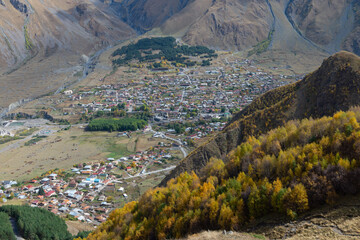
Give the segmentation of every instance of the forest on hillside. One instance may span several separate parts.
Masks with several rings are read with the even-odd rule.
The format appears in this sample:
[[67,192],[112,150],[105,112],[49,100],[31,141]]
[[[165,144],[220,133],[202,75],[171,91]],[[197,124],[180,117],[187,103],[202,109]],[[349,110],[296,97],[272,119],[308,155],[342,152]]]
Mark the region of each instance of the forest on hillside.
[[[178,45],[175,38],[171,37],[155,37],[153,38],[146,38],[140,39],[137,43],[133,43],[122,47],[113,52],[112,56],[117,58],[113,60],[113,64],[116,66],[127,64],[133,60],[137,60],[141,62],[159,60],[165,60],[170,62],[174,65],[194,66],[197,62],[189,60],[189,56],[201,56],[201,58],[207,58],[207,60],[204,59],[201,64],[204,65],[210,65],[211,58],[216,57],[215,51],[208,48],[204,46],[196,46]],[[155,63],[151,66],[156,67],[161,67],[160,63]]]
[[347,194],[357,194],[360,189],[360,183],[358,179],[360,175],[360,109],[346,112],[338,112],[331,117],[324,117],[320,119],[309,119],[289,121],[282,127],[277,128],[257,138],[251,137],[228,155],[230,161],[226,163],[219,159],[213,158],[203,170],[199,177],[194,173],[184,173],[175,179],[170,180],[165,187],[148,190],[137,202],[130,202],[122,208],[113,211],[106,222],[97,228],[87,239],[155,239],[178,238],[207,229],[214,230],[220,229],[233,230],[241,230],[251,223],[270,213],[283,215],[295,220],[299,215],[319,205],[326,204],[334,204],[340,196]]
[[10,220],[9,215],[5,214],[7,213],[0,212],[0,240],[15,240],[16,238],[14,233],[12,227]]
[[[7,227],[5,228],[9,231],[5,232],[9,237],[8,239],[15,239],[11,236],[13,236],[12,227],[8,217],[14,218],[21,235],[26,239],[33,240],[56,240],[54,239],[63,240],[68,240],[72,239],[72,235],[67,231],[67,226],[64,220],[52,213],[44,209],[39,208],[35,208],[28,206],[19,206],[8,205],[0,207],[0,210],[0,230],[0,235],[2,235],[5,230],[1,228]],[[1,226],[3,224],[5,224],[4,227]],[[7,218],[8,221],[4,220]]]

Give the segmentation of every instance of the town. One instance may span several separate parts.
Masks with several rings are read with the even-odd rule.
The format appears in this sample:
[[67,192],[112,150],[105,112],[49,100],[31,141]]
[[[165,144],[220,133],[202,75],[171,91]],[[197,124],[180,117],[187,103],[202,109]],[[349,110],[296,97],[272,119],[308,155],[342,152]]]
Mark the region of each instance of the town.
[[105,161],[80,164],[74,166],[68,171],[57,169],[48,171],[40,177],[32,179],[26,183],[18,184],[17,181],[1,181],[0,202],[5,203],[15,198],[21,200],[33,207],[41,207],[70,220],[76,220],[95,225],[95,226],[105,221],[108,215],[114,208],[121,207],[124,203],[134,199],[128,191],[138,178],[146,179],[147,176],[169,171],[176,166],[172,165],[179,158],[170,154],[169,149],[174,149],[173,144],[166,144],[160,141],[158,146],[153,147],[150,151],[141,152],[118,159],[111,158],[103,159]]
[[[205,124],[207,130],[202,134],[206,134],[222,129],[219,122],[226,122],[234,113],[239,111],[249,104],[258,96],[269,90],[291,83],[301,78],[301,76],[295,76],[273,75],[260,69],[252,62],[247,59],[241,62],[228,63],[227,68],[231,66],[230,70],[223,67],[210,67],[199,69],[180,68],[175,73],[169,69],[154,73],[139,80],[110,84],[100,84],[96,87],[82,87],[76,90],[63,90],[63,97],[53,104],[55,109],[61,109],[60,116],[73,121],[80,120],[86,120],[101,117],[112,112],[112,116],[118,117],[135,114],[145,110],[149,112],[155,125],[160,125],[172,131],[170,123],[176,122],[180,123],[191,122],[198,126],[200,120],[217,124]],[[178,134],[185,131],[177,131]]]
[[[154,186],[161,181],[167,172],[171,171],[182,158],[186,157],[189,152],[215,133],[222,130],[231,116],[248,105],[258,96],[269,90],[297,81],[301,76],[287,76],[279,74],[275,75],[262,70],[249,60],[229,62],[226,58],[226,65],[219,67],[211,66],[199,69],[179,68],[176,72],[171,69],[152,70],[140,79],[114,83],[106,83],[100,78],[98,86],[63,90],[57,99],[47,99],[53,118],[66,119],[61,124],[67,123],[85,128],[85,124],[95,118],[133,116],[139,115],[147,120],[147,127],[134,132],[129,131],[117,133],[118,137],[131,138],[137,134],[150,134],[152,139],[159,139],[158,143],[144,151],[137,151],[133,154],[99,159],[91,162],[76,164],[70,169],[54,169],[46,172],[39,177],[20,183],[16,181],[3,181],[0,193],[0,201],[4,203],[18,199],[31,206],[44,208],[64,218],[88,223],[95,226],[105,221],[111,211],[138,197],[149,188]],[[65,124],[61,129],[68,129]],[[46,124],[46,128],[53,125]]]

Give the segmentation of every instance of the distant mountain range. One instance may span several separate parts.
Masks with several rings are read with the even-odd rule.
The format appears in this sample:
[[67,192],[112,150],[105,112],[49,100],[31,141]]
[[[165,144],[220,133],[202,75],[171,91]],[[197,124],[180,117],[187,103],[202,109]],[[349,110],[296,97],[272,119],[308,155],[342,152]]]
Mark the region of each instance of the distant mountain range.
[[58,52],[71,52],[81,54],[88,53],[106,45],[147,32],[164,35],[171,35],[181,38],[188,44],[204,45],[219,50],[243,50],[250,49],[259,42],[270,40],[269,49],[284,49],[295,52],[317,51],[331,54],[342,49],[360,54],[360,1],[339,0],[337,1],[327,0],[212,0],[122,0],[60,1],[18,0],[0,0],[0,70],[11,68],[21,63],[28,58],[37,54],[48,57]]
[[[291,41],[287,44],[312,46],[330,54],[343,49],[359,54],[360,13],[360,1],[338,0],[340,1],[324,0],[247,0],[240,1],[236,0],[176,0],[172,1],[164,0],[123,0],[121,1],[112,1],[110,4],[124,21],[141,33],[157,28],[162,34],[179,36],[186,42],[190,44],[200,44],[223,50],[242,50],[247,49],[266,39],[270,31],[275,31],[273,47],[277,48],[277,42]],[[296,49],[295,46],[286,46],[291,50]],[[296,46],[299,51],[303,46]]]

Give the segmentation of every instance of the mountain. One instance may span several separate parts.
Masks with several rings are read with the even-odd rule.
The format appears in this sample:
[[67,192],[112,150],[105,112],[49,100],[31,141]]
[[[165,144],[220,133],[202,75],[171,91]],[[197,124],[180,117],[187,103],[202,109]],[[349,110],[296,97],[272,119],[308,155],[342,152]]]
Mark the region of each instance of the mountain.
[[[163,0],[122,0],[118,1],[111,1],[110,5],[118,14],[123,20],[135,29],[141,33],[143,33],[161,25],[162,24],[173,15],[184,9],[187,6],[196,1],[194,0],[177,0],[173,1]],[[183,23],[177,23],[180,25]]]
[[16,65],[28,57],[38,54],[47,57],[57,52],[75,51],[79,54],[87,54],[91,51],[128,37],[134,34],[133,30],[119,19],[107,6],[98,1],[82,1],[50,2],[34,0],[29,2],[21,0],[2,0],[0,7],[0,13],[1,17],[0,22],[0,65],[2,69]]
[[[358,45],[359,23],[360,14],[358,1],[341,0],[337,1],[327,0],[323,1],[319,0],[246,0],[242,1],[232,0],[178,0],[174,1],[158,0],[117,0],[110,4],[124,21],[142,33],[153,29],[157,29],[156,33],[181,37],[186,43],[204,45],[223,50],[241,50],[248,49],[269,37],[269,33],[274,32],[275,36],[269,40],[273,43],[269,49],[280,49],[285,47],[290,51],[301,51],[305,49],[314,51],[325,52],[332,54],[342,49],[359,53]],[[280,45],[284,42],[288,44]]]
[[324,1],[308,0],[291,0],[286,9],[286,14],[296,30],[307,39],[311,41],[329,52],[333,52],[339,49],[346,49],[354,52],[360,55],[359,42],[359,33],[360,21],[359,8],[360,4],[359,1],[354,1],[344,0],[334,1],[328,0]]
[[[328,214],[311,215],[308,210],[316,210],[327,204],[330,208],[348,196],[354,195],[360,192],[360,184],[358,180],[360,173],[360,112],[358,107],[346,112],[340,111],[331,116],[314,119],[292,120],[275,129],[269,131],[258,137],[250,137],[229,154],[227,163],[213,157],[203,169],[200,178],[194,173],[183,173],[168,182],[166,186],[149,190],[141,196],[137,202],[130,202],[123,207],[112,212],[106,222],[99,226],[87,239],[178,239],[187,235],[206,230],[252,231],[261,228],[273,239],[285,238],[291,236],[295,239],[304,239],[300,236],[305,234],[316,239],[323,238],[321,231],[311,231],[307,234],[298,221],[288,222],[292,220],[313,220],[306,225],[313,229],[322,225],[332,226],[334,231],[327,229],[327,234],[337,239],[340,234],[345,238],[354,239],[360,236],[358,229],[348,222],[342,224],[341,219],[353,220],[354,224],[358,221],[359,205],[351,205],[352,210],[343,207],[335,212],[328,209]],[[285,230],[290,223],[295,229],[288,232],[281,231],[281,224]],[[297,230],[300,234],[296,236]]]
[[186,171],[200,173],[201,169],[207,164],[212,157],[220,158],[227,162],[228,160],[227,155],[240,144],[245,141],[248,137],[253,135],[257,136],[269,130],[277,127],[292,119],[299,119],[311,117],[319,117],[331,115],[340,110],[347,110],[352,106],[360,105],[360,98],[357,96],[360,91],[360,57],[348,52],[340,52],[326,59],[318,70],[308,75],[301,81],[268,92],[258,98],[243,110],[236,114],[224,129],[223,131],[192,152],[162,181],[161,186],[165,186],[168,181]]
[[267,2],[258,0],[246,0],[241,2],[234,0],[220,0],[216,1],[208,0],[178,0],[174,1],[160,0],[123,0],[125,1],[114,2],[111,4],[125,22],[139,31],[144,32],[157,28],[165,35],[174,35],[181,36],[186,43],[197,45],[204,45],[219,49],[244,49],[249,47],[266,38],[271,28],[273,19]]

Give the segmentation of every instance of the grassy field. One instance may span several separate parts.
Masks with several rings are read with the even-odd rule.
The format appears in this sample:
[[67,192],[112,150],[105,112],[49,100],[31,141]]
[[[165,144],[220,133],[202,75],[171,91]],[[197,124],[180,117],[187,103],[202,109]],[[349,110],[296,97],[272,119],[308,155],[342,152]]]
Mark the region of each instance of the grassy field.
[[116,139],[112,138],[108,139],[105,143],[106,148],[106,152],[108,152],[107,157],[112,158],[120,158],[120,157],[129,155],[133,153],[134,153],[129,145],[132,145],[131,142],[132,139],[121,137],[124,138],[119,141]]
[[[136,134],[131,138],[124,136],[118,137],[117,133],[101,132],[86,132],[82,129],[77,127],[72,127],[70,130],[57,132],[46,138],[42,139],[34,145],[26,146],[23,143],[17,148],[0,153],[0,164],[2,167],[0,170],[0,180],[14,179],[19,181],[28,180],[39,175],[48,170],[56,168],[64,169],[68,169],[75,164],[80,163],[105,160],[108,156],[116,158],[134,153],[137,150],[145,150],[158,142],[149,140],[150,135]],[[0,149],[4,147],[0,145]]]
[[26,203],[26,200],[22,199],[19,199],[15,198],[11,200],[6,201],[8,202],[2,203],[1,201],[0,206],[7,205],[22,205]]
[[79,232],[84,231],[91,231],[95,229],[92,225],[78,221],[66,221],[67,227],[68,227],[68,231],[73,235],[75,235]]

